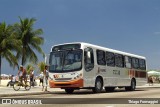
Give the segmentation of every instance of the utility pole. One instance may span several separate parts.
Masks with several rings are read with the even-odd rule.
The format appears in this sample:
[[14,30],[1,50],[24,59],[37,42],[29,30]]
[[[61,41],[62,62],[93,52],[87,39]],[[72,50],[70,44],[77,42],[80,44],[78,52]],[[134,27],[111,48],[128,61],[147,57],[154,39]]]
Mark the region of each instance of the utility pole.
[[49,65],[49,54],[45,54],[45,64],[48,65]]

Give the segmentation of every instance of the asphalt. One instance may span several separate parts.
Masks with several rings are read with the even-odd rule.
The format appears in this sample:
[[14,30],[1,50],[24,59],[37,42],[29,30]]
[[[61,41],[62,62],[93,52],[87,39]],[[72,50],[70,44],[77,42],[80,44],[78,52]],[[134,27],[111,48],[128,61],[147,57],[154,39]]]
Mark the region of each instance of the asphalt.
[[[24,87],[20,87],[22,88],[18,91],[15,91],[13,88],[13,87],[0,86],[0,97],[12,97],[19,96],[34,95],[49,94],[53,94],[59,92],[63,92],[65,91],[59,88],[49,88],[48,86],[48,92],[44,92],[42,91],[42,87],[40,86],[30,87],[32,88],[28,91],[25,90]],[[147,84],[143,86],[137,86],[137,88],[143,88],[147,87],[145,88],[159,87],[160,89],[160,84],[155,84],[152,86],[153,85],[150,86]]]

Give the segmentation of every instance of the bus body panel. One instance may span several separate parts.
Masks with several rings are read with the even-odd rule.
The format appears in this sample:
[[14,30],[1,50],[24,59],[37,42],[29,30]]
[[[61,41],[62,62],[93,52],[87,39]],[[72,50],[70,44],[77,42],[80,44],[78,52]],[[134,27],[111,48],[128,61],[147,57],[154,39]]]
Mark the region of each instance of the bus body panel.
[[[147,75],[146,70],[142,70],[129,68],[123,67],[122,68],[118,67],[113,67],[105,65],[106,66],[98,65],[97,63],[97,59],[96,50],[100,50],[121,54],[125,56],[128,56],[142,59],[146,60],[146,58],[145,57],[132,54],[119,51],[111,49],[98,46],[86,43],[77,42],[81,44],[81,49],[83,50],[82,69],[78,71],[74,71],[65,73],[54,73],[50,72],[49,74],[51,78],[51,79],[49,82],[50,87],[53,88],[86,88],[93,87],[95,86],[95,82],[97,77],[100,76],[103,78],[103,87],[123,87],[130,86],[131,82],[131,79],[134,78],[136,79],[136,85],[143,85],[147,83]],[[88,47],[93,49],[94,59],[94,67],[92,70],[88,71],[85,70],[84,65],[85,67],[84,58],[84,49]],[[78,74],[79,76],[80,77],[76,78]],[[67,44],[71,44],[73,43],[69,43]],[[63,45],[65,44],[61,44],[59,45]],[[57,44],[56,46],[58,46]]]

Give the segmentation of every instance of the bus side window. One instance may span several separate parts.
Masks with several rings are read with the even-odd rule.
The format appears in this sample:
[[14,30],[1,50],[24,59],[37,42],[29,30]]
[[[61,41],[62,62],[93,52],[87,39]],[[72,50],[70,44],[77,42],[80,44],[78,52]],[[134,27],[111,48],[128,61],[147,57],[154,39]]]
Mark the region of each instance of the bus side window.
[[115,54],[115,66],[120,67],[124,67],[124,60],[123,55],[117,54]]
[[84,66],[86,71],[91,71],[94,67],[94,60],[93,49],[91,48],[85,48],[84,51]]
[[131,57],[127,56],[125,56],[125,67],[127,68],[131,68]]
[[106,60],[107,66],[109,66],[114,67],[115,65],[115,58],[114,53],[110,52],[106,52]]
[[101,50],[97,50],[96,52],[97,54],[97,64],[100,65],[106,65],[106,61],[105,58],[106,60],[105,56],[105,52]]
[[132,64],[133,68],[138,69],[139,67],[139,60],[136,58],[132,58]]

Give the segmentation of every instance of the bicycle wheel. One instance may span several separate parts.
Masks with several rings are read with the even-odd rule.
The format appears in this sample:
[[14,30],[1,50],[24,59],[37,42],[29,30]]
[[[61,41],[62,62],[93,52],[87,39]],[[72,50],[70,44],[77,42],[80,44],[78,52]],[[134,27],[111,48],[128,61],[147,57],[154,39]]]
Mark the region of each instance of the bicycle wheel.
[[16,92],[17,91],[20,89],[21,85],[21,83],[17,81],[17,82],[14,83],[13,88]]
[[25,89],[28,90],[30,90],[31,86],[30,82],[28,80],[25,85]]

